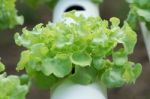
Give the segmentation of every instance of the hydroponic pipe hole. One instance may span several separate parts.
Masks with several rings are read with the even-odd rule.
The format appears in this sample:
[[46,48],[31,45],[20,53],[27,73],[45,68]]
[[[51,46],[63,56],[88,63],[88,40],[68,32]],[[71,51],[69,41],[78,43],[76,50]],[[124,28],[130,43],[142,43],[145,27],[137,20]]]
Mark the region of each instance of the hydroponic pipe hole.
[[84,10],[82,11],[86,10],[81,6],[75,5],[76,6],[72,6],[66,9],[65,12],[68,12],[74,10],[80,11]]
[[73,75],[75,72],[75,67],[73,67],[72,72]]

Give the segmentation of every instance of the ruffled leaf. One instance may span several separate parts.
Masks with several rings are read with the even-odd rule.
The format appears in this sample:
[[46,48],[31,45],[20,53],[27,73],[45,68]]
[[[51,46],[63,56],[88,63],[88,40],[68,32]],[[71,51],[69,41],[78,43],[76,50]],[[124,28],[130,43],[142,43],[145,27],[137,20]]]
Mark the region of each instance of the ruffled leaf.
[[48,76],[52,74],[53,74],[57,77],[63,77],[67,75],[71,72],[72,68],[72,65],[70,60],[68,56],[66,55],[57,55],[55,58],[51,59],[52,58],[48,58],[44,60],[43,59],[42,67],[43,69],[42,70],[44,74]]
[[121,71],[118,69],[109,69],[111,70],[106,70],[103,74],[101,78],[102,81],[108,88],[119,87],[123,85],[124,85],[125,81],[124,80],[122,77]]
[[90,65],[92,61],[92,60],[91,56],[86,53],[78,52],[77,52],[73,53],[73,55],[71,56],[71,60],[73,64],[81,66],[81,67],[90,66]]

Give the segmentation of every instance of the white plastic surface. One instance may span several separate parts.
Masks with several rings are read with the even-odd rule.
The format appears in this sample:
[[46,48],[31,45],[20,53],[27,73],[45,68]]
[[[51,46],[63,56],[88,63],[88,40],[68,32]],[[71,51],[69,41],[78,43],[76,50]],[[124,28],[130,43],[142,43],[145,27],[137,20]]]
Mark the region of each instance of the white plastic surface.
[[92,0],[59,0],[59,1],[54,10],[53,17],[53,22],[57,22],[61,20],[63,15],[67,8],[68,9],[70,7],[75,6],[79,6],[85,9],[86,10],[80,11],[77,12],[82,13],[87,17],[90,16],[96,16],[94,17],[99,16],[99,9],[98,5],[97,5],[92,2],[90,1]]
[[150,62],[150,31],[148,31],[148,29],[146,27],[144,22],[142,22],[141,25],[142,32],[144,39],[146,47],[148,54],[149,60]]
[[55,89],[51,95],[51,99],[107,99],[107,92],[105,88],[99,84],[93,83],[94,84],[84,85],[77,84],[70,82],[66,82],[62,84]]

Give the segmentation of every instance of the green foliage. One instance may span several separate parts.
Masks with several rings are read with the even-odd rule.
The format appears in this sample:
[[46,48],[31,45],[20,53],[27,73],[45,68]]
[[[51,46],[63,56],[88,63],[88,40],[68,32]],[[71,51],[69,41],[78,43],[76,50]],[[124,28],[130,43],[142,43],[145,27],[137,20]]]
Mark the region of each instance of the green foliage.
[[85,67],[83,68],[79,66],[75,66],[75,73],[70,76],[69,79],[71,79],[73,82],[82,84],[86,84],[93,83],[95,80],[98,74],[98,71],[93,67]]
[[0,72],[4,71],[5,69],[5,65],[4,64],[0,62]]
[[[28,76],[26,75],[22,75],[21,77],[12,75],[8,76],[7,77],[6,73],[2,73],[4,74],[0,74],[0,99],[27,99],[25,98],[29,90],[30,84],[30,80]],[[0,62],[0,72],[2,72],[6,69],[5,68],[4,64]]]
[[49,7],[53,9],[56,4],[58,1],[59,0],[24,0],[24,2],[25,2],[31,7],[36,8],[34,7],[39,7],[41,5],[45,5],[45,4],[49,6]]
[[89,65],[89,67],[92,61],[92,59],[90,55],[86,53],[80,52],[76,52],[72,54],[71,58],[71,62],[75,64],[83,67]]
[[42,65],[43,68],[40,70],[47,76],[48,76],[52,74],[53,74],[58,77],[64,77],[70,73],[72,68],[72,64],[70,60],[68,55],[66,54],[58,54],[53,58],[47,58],[43,60]]
[[127,21],[128,21],[133,28],[135,28],[135,26],[137,22],[138,19],[141,21],[145,22],[148,29],[150,29],[150,0],[127,0],[127,1],[130,5],[130,9],[131,7],[129,14]]
[[103,2],[103,0],[92,0],[92,2],[95,2],[93,3],[99,4]]
[[18,76],[11,76],[13,75],[6,77],[6,73],[2,74],[0,76],[0,99],[25,99],[25,97],[29,89],[28,87],[30,86],[27,85],[21,85],[20,80]]
[[18,16],[17,13],[17,9],[16,11],[15,4],[16,0],[0,0],[0,31],[1,29],[12,28],[16,25],[22,25],[23,23],[23,17],[22,16]]
[[[140,74],[142,69],[141,65],[128,61],[128,55],[132,53],[137,40],[136,38],[136,34],[125,21],[123,27],[119,27],[120,21],[118,18],[110,18],[110,25],[108,21],[100,19],[99,17],[92,17],[86,18],[82,15],[78,16],[73,13],[75,12],[69,12],[64,15],[63,21],[56,23],[50,23],[45,26],[39,24],[32,29],[34,30],[28,30],[24,28],[21,35],[18,33],[15,34],[15,41],[17,45],[22,46],[26,48],[26,50],[22,52],[20,60],[17,67],[17,71],[22,70],[25,68],[30,77],[35,81],[35,83],[39,81],[38,85],[41,87],[45,86],[45,81],[49,81],[49,87],[53,86],[57,83],[64,79],[70,79],[76,82],[84,84],[88,84],[94,82],[94,81],[103,82],[108,88],[119,87],[127,83],[134,83]],[[118,47],[119,45],[123,45],[119,48]]]

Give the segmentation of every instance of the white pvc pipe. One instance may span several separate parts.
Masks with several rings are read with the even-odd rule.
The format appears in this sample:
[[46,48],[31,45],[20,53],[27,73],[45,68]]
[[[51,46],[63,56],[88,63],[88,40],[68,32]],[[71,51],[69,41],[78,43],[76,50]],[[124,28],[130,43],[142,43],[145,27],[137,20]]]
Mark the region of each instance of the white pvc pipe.
[[69,7],[75,6],[79,6],[84,8],[86,10],[81,11],[83,10],[81,10],[77,12],[83,13],[86,17],[91,16],[95,17],[98,16],[99,16],[99,9],[98,5],[97,5],[91,2],[93,1],[89,0],[59,0],[59,1],[56,6],[54,10],[53,17],[53,22],[59,22],[61,20],[64,13]]
[[145,24],[146,23],[142,22],[140,23],[142,32],[144,39],[144,40],[148,54],[149,60],[150,62],[150,32],[145,25]]
[[87,85],[82,85],[74,83],[70,81],[67,81],[65,82],[60,85],[53,91],[51,95],[51,99],[107,99],[107,93],[106,89],[103,85],[95,83],[94,83]]

